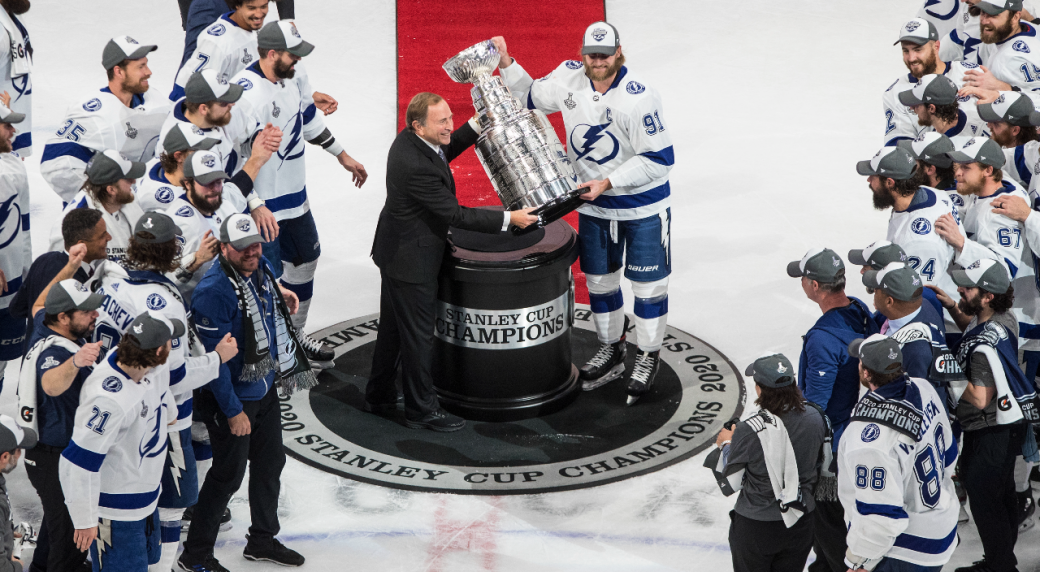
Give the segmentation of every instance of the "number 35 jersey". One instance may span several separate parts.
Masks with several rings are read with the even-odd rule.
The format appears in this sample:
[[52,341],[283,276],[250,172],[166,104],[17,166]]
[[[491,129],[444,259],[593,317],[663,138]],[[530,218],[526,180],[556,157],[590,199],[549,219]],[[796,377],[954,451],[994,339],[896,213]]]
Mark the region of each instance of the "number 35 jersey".
[[580,213],[613,220],[636,220],[664,212],[669,206],[670,189],[668,174],[675,160],[668,127],[664,121],[662,102],[659,93],[622,65],[607,93],[599,94],[585,74],[582,62],[572,60],[564,62],[548,75],[535,82],[517,62],[500,71],[503,80],[515,96],[530,109],[538,109],[547,114],[561,111],[565,126],[568,155],[582,181],[610,179],[613,188],[579,208]]

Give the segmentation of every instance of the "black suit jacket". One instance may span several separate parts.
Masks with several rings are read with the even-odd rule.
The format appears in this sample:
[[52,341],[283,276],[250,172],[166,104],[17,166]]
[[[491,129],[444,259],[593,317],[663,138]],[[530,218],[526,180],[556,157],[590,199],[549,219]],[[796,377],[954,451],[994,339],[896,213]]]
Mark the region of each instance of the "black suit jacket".
[[[418,135],[406,129],[399,133],[389,151],[387,167],[387,197],[377,225],[372,251],[373,260],[388,277],[408,283],[424,283],[436,280],[444,253],[449,226],[489,233],[499,233],[503,224],[503,214],[499,211],[476,209],[460,206],[455,195],[455,183],[450,170],[441,159]],[[478,135],[467,123],[452,133],[450,144],[441,146],[449,162],[476,142]]]

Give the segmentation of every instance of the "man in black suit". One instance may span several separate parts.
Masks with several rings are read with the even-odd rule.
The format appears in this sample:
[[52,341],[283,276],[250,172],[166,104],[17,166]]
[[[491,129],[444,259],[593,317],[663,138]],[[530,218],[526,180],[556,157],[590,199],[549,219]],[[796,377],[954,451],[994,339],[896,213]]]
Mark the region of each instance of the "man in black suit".
[[448,163],[475,143],[479,134],[479,125],[472,119],[454,132],[451,110],[444,99],[432,93],[421,93],[412,98],[406,114],[407,128],[401,131],[389,151],[387,171],[387,198],[376,229],[372,255],[381,275],[380,322],[369,382],[366,389],[365,411],[389,415],[396,410],[397,396],[396,381],[398,370],[402,369],[406,425],[411,428],[424,428],[446,432],[459,430],[465,426],[465,420],[441,410],[433,387],[432,372],[434,318],[438,272],[443,258],[449,226],[488,233],[499,233],[512,224],[522,228],[538,221],[537,217],[529,214],[532,209],[504,212],[460,207],[455,194],[455,183]]

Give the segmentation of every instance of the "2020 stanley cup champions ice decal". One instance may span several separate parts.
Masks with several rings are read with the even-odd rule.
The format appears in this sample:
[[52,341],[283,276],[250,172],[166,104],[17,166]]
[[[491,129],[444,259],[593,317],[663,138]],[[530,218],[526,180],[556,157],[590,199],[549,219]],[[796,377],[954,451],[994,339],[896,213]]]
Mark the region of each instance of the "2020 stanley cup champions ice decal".
[[[288,454],[309,465],[348,478],[403,489],[490,495],[544,492],[595,486],[651,472],[686,459],[710,446],[723,423],[740,415],[744,402],[743,380],[736,367],[710,345],[683,331],[669,326],[661,353],[662,365],[654,392],[632,407],[626,407],[622,381],[583,394],[564,410],[545,417],[506,423],[470,422],[463,432],[447,434],[407,429],[397,420],[383,418],[361,411],[379,317],[372,314],[327,328],[312,336],[334,347],[337,368],[323,372],[320,385],[309,392],[299,392],[281,402],[284,441]],[[437,316],[438,337],[450,343],[504,351],[544,342],[544,336],[558,336],[562,330],[556,322],[567,305],[560,299],[535,308],[498,312],[471,310],[440,304]],[[598,347],[589,306],[575,307],[572,337],[575,363],[580,363]],[[489,372],[488,383],[494,383],[494,372]],[[517,331],[524,327],[523,342]]]

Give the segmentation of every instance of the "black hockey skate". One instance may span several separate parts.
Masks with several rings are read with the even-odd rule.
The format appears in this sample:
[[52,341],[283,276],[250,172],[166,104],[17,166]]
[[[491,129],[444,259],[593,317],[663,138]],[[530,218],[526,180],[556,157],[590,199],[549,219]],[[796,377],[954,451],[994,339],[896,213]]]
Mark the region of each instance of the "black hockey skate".
[[299,343],[303,348],[308,359],[311,363],[312,369],[324,370],[334,367],[334,352],[326,347],[324,343],[315,340],[303,332],[298,332],[299,336]]
[[590,391],[596,389],[624,375],[625,371],[625,360],[627,356],[626,334],[629,322],[626,315],[620,340],[612,344],[603,344],[595,355],[584,365],[579,369],[579,377],[582,381],[582,391]]
[[638,399],[650,391],[652,387],[660,366],[659,350],[652,352],[647,352],[639,350],[637,354],[631,375],[626,386],[626,391],[628,395],[627,404],[629,406],[633,405]]

